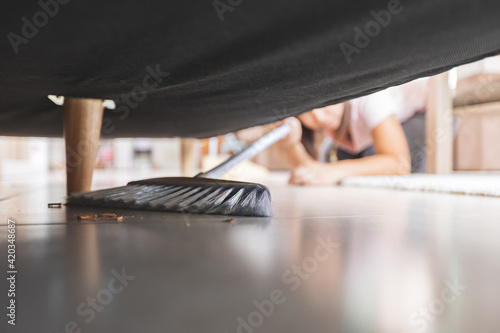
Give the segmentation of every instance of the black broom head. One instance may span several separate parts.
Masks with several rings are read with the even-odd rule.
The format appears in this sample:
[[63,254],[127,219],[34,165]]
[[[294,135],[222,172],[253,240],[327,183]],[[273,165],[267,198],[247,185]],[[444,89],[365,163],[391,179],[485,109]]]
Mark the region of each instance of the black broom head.
[[267,217],[272,215],[271,198],[269,189],[265,186],[260,184],[213,179],[198,177],[193,178],[181,177],[170,177],[168,178],[156,178],[130,182],[126,186],[89,192],[72,194],[67,199],[67,205],[73,205],[163,211],[185,213]]

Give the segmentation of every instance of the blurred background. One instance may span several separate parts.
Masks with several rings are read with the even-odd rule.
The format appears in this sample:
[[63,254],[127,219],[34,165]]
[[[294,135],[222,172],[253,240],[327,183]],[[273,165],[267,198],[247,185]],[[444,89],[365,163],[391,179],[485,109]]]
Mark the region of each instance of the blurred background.
[[[453,170],[458,171],[500,171],[500,111],[500,57],[496,56],[456,68],[449,73],[454,108],[460,108],[460,113],[454,113],[455,131],[453,158]],[[96,174],[116,173],[133,170],[140,174],[178,175],[193,176],[201,170],[205,170],[240,150],[262,134],[267,128],[259,128],[201,140],[172,138],[159,139],[137,138],[126,138],[101,140],[98,155]],[[64,180],[65,157],[64,142],[62,138],[0,137],[0,174],[3,180],[14,180],[26,177],[26,173],[38,178],[44,178],[52,172],[61,174],[61,180]],[[276,150],[272,148],[263,152],[248,163],[244,164],[232,171],[226,178],[255,180],[264,177],[271,171],[285,171],[286,167]],[[319,136],[315,140],[315,146],[320,151],[323,137]],[[477,105],[487,105],[488,107],[478,111]]]

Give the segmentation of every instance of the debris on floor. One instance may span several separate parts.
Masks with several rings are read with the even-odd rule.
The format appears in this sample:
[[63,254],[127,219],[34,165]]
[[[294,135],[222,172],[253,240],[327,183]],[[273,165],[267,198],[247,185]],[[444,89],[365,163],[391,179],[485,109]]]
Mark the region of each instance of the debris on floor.
[[48,208],[62,208],[62,203],[49,203],[48,206]]
[[117,214],[109,213],[102,213],[101,215],[100,213],[100,218],[103,219],[113,219],[117,218]]
[[79,215],[77,216],[78,220],[93,220],[97,219],[97,215],[95,214],[93,215]]
[[98,215],[97,214],[85,215],[77,215],[78,220],[115,220],[118,222],[123,222],[125,218],[132,218],[135,216],[118,216],[117,214],[111,213],[102,213]]

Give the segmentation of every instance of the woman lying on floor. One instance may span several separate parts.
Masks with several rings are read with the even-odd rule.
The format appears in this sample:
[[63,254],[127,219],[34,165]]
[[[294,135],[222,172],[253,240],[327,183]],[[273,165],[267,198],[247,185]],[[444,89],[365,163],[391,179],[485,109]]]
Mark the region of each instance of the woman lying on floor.
[[[289,118],[284,121],[292,126],[292,133],[279,143],[279,147],[291,170],[290,184],[302,185],[336,185],[344,178],[352,176],[385,175],[405,175],[411,172],[425,172],[425,121],[424,114],[427,98],[427,79],[421,79],[406,84],[339,104],[313,110],[295,118]],[[333,141],[336,152],[336,162],[322,162],[314,158],[310,143],[306,138],[311,131],[320,132]],[[330,155],[328,151],[321,154]]]

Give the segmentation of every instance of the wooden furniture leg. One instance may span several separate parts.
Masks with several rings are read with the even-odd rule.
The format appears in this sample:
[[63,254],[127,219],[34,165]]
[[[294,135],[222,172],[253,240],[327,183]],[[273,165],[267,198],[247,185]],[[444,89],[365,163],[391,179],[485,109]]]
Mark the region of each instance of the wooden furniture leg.
[[436,174],[448,174],[452,172],[453,166],[453,121],[452,104],[453,102],[448,81],[448,73],[444,73],[430,78],[429,87],[429,94],[426,115],[426,144],[427,166],[427,173]]
[[200,158],[200,152],[199,141],[196,139],[186,138],[188,139],[181,139],[181,172],[184,177],[191,177],[195,175],[195,174],[199,172]]
[[63,107],[64,129],[64,136],[66,148],[67,191],[68,195],[75,192],[82,192],[91,190],[93,170],[95,166],[103,113],[103,101],[95,99],[71,98],[65,98]]

